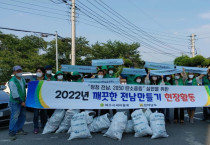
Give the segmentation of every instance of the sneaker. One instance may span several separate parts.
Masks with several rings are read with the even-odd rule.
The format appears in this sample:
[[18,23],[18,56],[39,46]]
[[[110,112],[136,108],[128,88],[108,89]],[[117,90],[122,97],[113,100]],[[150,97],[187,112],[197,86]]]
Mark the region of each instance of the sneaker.
[[34,129],[34,134],[38,134],[39,133],[39,129]]
[[27,135],[28,133],[23,130],[21,130],[17,132],[16,135]]
[[9,135],[9,139],[12,141],[16,140],[16,136],[14,135]]

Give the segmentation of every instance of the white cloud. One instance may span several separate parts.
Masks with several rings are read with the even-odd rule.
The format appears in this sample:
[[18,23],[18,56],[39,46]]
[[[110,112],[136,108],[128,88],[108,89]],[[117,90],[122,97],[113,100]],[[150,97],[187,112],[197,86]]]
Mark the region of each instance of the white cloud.
[[199,18],[206,19],[210,19],[210,12],[206,12],[208,13],[204,13],[199,15],[201,17]]

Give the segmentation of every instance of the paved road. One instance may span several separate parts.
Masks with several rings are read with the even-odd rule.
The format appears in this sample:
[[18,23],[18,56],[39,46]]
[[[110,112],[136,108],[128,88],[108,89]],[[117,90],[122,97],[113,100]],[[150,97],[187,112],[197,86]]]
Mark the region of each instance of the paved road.
[[[29,112],[27,112],[27,121],[24,127],[25,132],[26,131],[30,133],[26,136],[18,136],[18,139],[15,141],[10,141],[8,138],[8,129],[1,129],[0,132],[0,145],[56,145],[97,145],[133,145],[137,144],[152,145],[206,145],[210,145],[210,123],[202,121],[201,122],[202,114],[202,110],[201,108],[197,108],[196,113],[197,111],[195,123],[191,124],[187,122],[187,117],[185,117],[185,121],[186,120],[184,125],[176,124],[170,123],[172,124],[166,124],[166,128],[169,135],[169,137],[167,138],[154,139],[154,140],[150,139],[150,137],[136,138],[135,138],[133,134],[123,134],[123,137],[121,141],[114,140],[106,137],[103,137],[103,134],[98,133],[96,134],[92,134],[92,138],[90,139],[78,139],[70,141],[68,141],[69,135],[65,133],[57,134],[47,134],[43,135],[40,133],[36,135],[32,133],[33,129],[33,122],[32,124],[33,113]],[[170,111],[173,112],[173,110]],[[173,115],[172,113],[171,116]]]

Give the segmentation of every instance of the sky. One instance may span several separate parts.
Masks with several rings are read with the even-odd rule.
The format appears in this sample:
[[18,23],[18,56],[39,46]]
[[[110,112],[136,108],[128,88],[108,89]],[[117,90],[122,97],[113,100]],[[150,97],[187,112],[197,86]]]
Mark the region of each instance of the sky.
[[[115,41],[116,40],[130,44],[136,42],[140,43],[139,51],[142,59],[146,61],[157,62],[165,62],[169,63],[173,62],[175,58],[184,54],[191,56],[191,35],[196,34],[195,45],[197,52],[205,57],[210,57],[210,1],[206,0],[76,0],[76,4],[77,8],[76,13],[76,36],[78,37],[82,36],[87,38],[91,45],[98,41],[103,43],[109,40]],[[57,31],[60,36],[65,37],[71,37],[71,30],[70,11],[69,6],[64,3],[60,3],[59,0],[0,0],[0,27],[5,27],[19,29],[53,33]],[[14,34],[20,37],[33,34],[34,33],[26,33],[3,30],[0,30],[4,33],[9,34]],[[45,40],[51,40],[55,38],[50,37]]]

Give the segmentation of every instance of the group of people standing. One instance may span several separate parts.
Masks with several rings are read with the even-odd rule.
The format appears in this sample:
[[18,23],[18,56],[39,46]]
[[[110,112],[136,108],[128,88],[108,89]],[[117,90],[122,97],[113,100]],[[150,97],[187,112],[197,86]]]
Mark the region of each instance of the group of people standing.
[[[56,72],[55,75],[52,75],[52,66],[48,65],[44,67],[40,67],[36,68],[36,77],[34,80],[59,81],[83,82],[83,78],[96,78],[100,79],[107,78],[115,78],[120,77],[122,81],[121,80],[121,84],[138,85],[168,85],[185,86],[183,85],[189,86],[206,85],[210,86],[210,73],[209,69],[206,75],[190,73],[187,74],[183,68],[182,73],[178,73],[173,75],[160,76],[150,75],[150,71],[146,69],[147,74],[146,76],[138,75],[122,75],[121,73],[123,68],[122,66],[118,67],[118,72],[114,66],[107,66],[97,67],[97,74],[87,74],[76,72],[72,72],[72,74],[59,71]],[[25,135],[28,133],[23,130],[23,126],[26,118],[25,102],[26,98],[26,83],[22,75],[22,66],[14,66],[13,68],[14,76],[9,80],[10,96],[10,102],[11,114],[9,128],[9,136],[11,140],[15,140],[17,135]],[[48,118],[53,114],[54,110],[50,109],[47,110],[43,109],[34,109],[34,119],[33,117],[34,128],[33,132],[36,134],[39,133],[39,127],[44,128]],[[189,117],[189,122],[192,123],[195,121],[193,119],[196,108],[192,107],[190,108],[174,108],[174,123],[178,123],[183,124],[184,122],[184,110],[186,109],[188,113]],[[170,108],[160,108],[162,109],[155,108],[157,109],[152,109],[151,108],[152,112],[158,111],[165,114],[166,122],[170,123]],[[204,106],[203,110],[204,120],[210,119],[208,114],[209,108]],[[41,121],[41,126],[39,126],[39,117]]]

